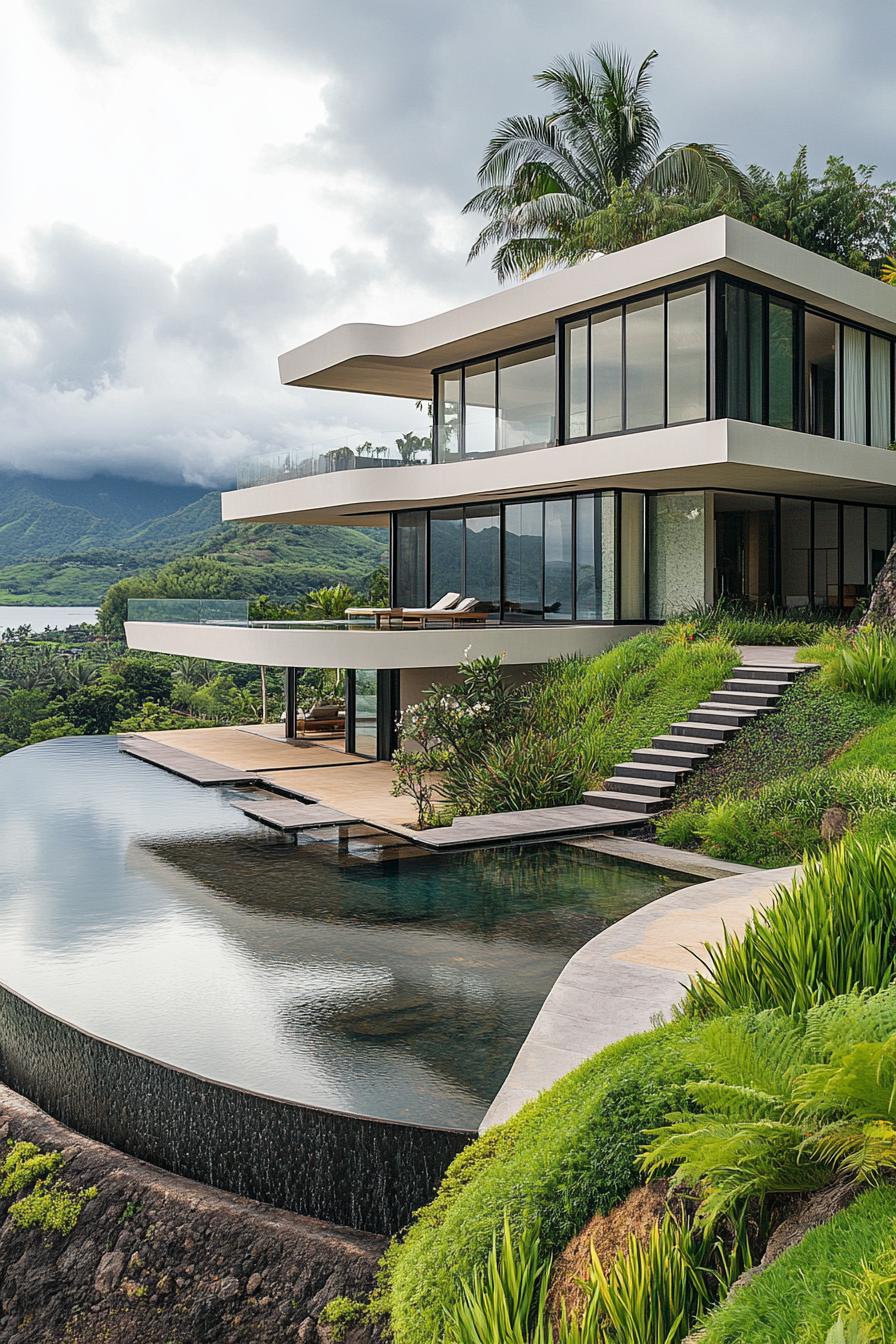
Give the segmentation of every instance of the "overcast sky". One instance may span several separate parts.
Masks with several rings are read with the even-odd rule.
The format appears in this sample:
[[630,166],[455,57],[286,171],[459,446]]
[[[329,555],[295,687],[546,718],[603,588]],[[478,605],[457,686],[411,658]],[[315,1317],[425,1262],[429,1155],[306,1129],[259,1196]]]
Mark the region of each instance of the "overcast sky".
[[896,177],[896,85],[893,74],[894,9],[891,1],[755,0],[566,0],[562,6],[530,0],[117,0],[6,0],[0,75],[0,465],[71,477],[101,471],[211,485],[227,483],[240,456],[277,447],[392,439],[419,419],[411,403],[280,387],[276,354],[345,320],[407,321],[464,301],[495,287],[487,263],[464,264],[476,223],[459,215],[487,139],[501,116],[547,107],[530,76],[557,56],[604,41],[623,45],[639,58],[656,46],[654,98],[666,139],[721,141],[742,162],[788,167],[805,140],[817,167],[830,152],[879,166],[881,177]]

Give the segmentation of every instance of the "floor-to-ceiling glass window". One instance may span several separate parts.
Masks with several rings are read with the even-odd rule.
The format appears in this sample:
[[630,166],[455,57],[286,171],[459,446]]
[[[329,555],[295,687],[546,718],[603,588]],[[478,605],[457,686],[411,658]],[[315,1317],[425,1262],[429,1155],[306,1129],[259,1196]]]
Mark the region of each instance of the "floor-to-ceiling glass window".
[[612,308],[594,315],[591,322],[591,434],[595,436],[619,431],[623,428],[622,308]]
[[621,621],[639,621],[645,619],[645,495],[635,492],[622,492],[620,496],[620,540],[619,612]]
[[500,507],[498,503],[467,506],[464,511],[465,533],[465,572],[463,588],[464,596],[477,598],[478,609],[492,613],[499,611],[501,602],[500,579],[501,549]]
[[573,615],[573,502],[571,498],[545,500],[544,509],[544,614],[546,620],[571,620]]
[[429,602],[434,603],[450,591],[463,595],[463,551],[464,523],[462,506],[431,511],[429,535],[430,565]]
[[555,409],[556,395],[555,348],[552,342],[500,356],[498,363],[498,451],[513,452],[554,442],[555,436]]
[[816,313],[807,312],[805,316],[805,383],[806,429],[813,434],[832,438],[837,436],[838,414],[838,380],[837,369],[839,324]]
[[427,601],[427,565],[426,542],[427,516],[425,509],[394,514],[395,522],[395,570],[393,593],[395,603],[400,606],[423,607]]
[[724,285],[723,306],[723,323],[725,374],[725,403],[724,414],[733,419],[762,422],[763,416],[765,380],[763,302],[761,294],[742,286],[728,283]]
[[566,440],[585,437],[589,432],[588,405],[588,318],[566,324],[564,331],[564,362],[565,378],[564,397],[565,411],[564,436]]
[[768,353],[768,424],[779,428],[794,429],[797,423],[796,380],[796,310],[794,305],[771,298],[768,303],[767,331]]
[[891,442],[892,370],[892,346],[888,339],[871,334],[869,338],[869,395],[870,415],[869,436],[871,445],[881,448],[887,448]]
[[672,424],[705,419],[707,403],[707,312],[706,285],[701,283],[697,286],[670,292],[667,301],[667,423]]
[[505,619],[514,620],[542,619],[544,610],[543,569],[544,557],[543,517],[544,511],[542,500],[506,504],[504,512],[504,590],[503,611]]
[[868,507],[867,514],[868,585],[873,585],[886,559],[891,544],[890,540],[888,510],[881,507]]
[[442,462],[456,459],[461,453],[461,374],[459,369],[438,374],[436,381],[436,428],[437,460]]
[[727,599],[759,606],[774,602],[776,587],[775,537],[776,533],[776,510],[774,497],[734,492],[715,492],[713,499],[714,531],[714,593],[716,600]]
[[866,332],[850,326],[842,326],[843,408],[843,438],[848,441],[862,444],[866,442]]
[[810,590],[810,567],[812,536],[812,507],[810,501],[786,498],[780,500],[781,591],[782,605],[791,608],[807,607],[813,605]]
[[497,392],[496,361],[492,359],[466,368],[464,375],[464,406],[463,451],[465,457],[485,456],[496,452],[496,398]]
[[842,512],[842,606],[845,611],[852,611],[861,599],[867,595],[866,579],[865,532],[865,510],[863,506],[843,505]]
[[816,500],[814,504],[813,559],[813,600],[816,607],[838,608],[840,604],[839,581],[840,559],[839,534],[839,507],[836,503]]
[[664,424],[664,295],[659,295],[627,304],[625,312],[625,409],[627,430],[654,427]]
[[692,608],[705,600],[705,495],[701,492],[673,492],[654,495],[648,498],[648,613],[651,619],[664,619]]
[[611,491],[577,496],[575,502],[576,532],[575,601],[575,616],[578,621],[613,621],[615,612],[615,494]]

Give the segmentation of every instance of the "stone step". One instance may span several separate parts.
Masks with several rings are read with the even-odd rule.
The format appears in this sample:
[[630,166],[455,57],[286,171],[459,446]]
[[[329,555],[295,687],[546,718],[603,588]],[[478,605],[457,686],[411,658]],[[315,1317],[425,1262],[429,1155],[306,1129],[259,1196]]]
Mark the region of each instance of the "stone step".
[[738,727],[703,721],[694,721],[689,719],[689,721],[670,724],[670,733],[674,736],[711,738],[724,741],[734,736]]
[[757,716],[758,711],[756,707],[742,708],[718,706],[705,706],[690,712],[687,720],[691,723],[701,725],[701,732],[703,725],[718,724],[725,725],[735,728],[740,728]]
[[699,703],[698,710],[705,710],[721,712],[739,712],[752,717],[772,712],[778,707],[778,699],[769,705],[757,705],[740,701],[732,701],[729,705],[709,700]]
[[766,679],[781,680],[787,680],[791,685],[802,673],[802,667],[786,666],[779,667],[756,665],[743,665],[734,669],[731,675],[737,678],[762,680]]
[[694,732],[690,735],[677,735],[673,733],[658,735],[652,739],[651,745],[654,749],[689,752],[708,752],[716,749],[721,745],[721,741],[717,738],[701,735]]
[[617,774],[605,781],[605,788],[612,792],[632,793],[660,799],[672,795],[677,781],[655,777],[633,777],[621,776]]
[[658,763],[653,764],[635,761],[619,763],[615,768],[615,776],[636,779],[655,779],[667,781],[674,784],[690,772],[690,767],[683,764],[673,765]]
[[608,790],[586,791],[581,797],[584,803],[598,807],[630,812],[637,812],[648,815],[662,809],[667,805],[665,800]]
[[651,765],[682,765],[687,772],[697,765],[708,759],[709,753],[702,751],[689,751],[681,750],[677,751],[662,749],[647,748],[635,750],[632,754],[634,761]]
[[743,678],[732,677],[723,682],[723,690],[760,691],[779,696],[793,684],[788,680],[775,679]]
[[780,697],[776,694],[770,694],[761,690],[753,692],[740,690],[724,689],[711,692],[710,699],[711,704],[756,705],[771,708],[776,706]]

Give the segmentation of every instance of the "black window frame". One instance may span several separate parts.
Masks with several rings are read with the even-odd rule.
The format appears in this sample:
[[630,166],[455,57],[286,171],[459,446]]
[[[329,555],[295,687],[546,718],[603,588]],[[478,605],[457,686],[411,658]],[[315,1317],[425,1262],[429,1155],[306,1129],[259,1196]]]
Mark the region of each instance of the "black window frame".
[[[433,369],[432,434],[434,462],[487,460],[555,446],[560,442],[557,413],[558,399],[557,365],[559,360],[555,327],[554,333],[548,336]],[[555,435],[553,439],[502,452],[499,447],[500,362],[503,358],[541,347],[549,349],[555,361],[555,405],[554,409]],[[478,453],[467,457],[465,446],[466,430],[466,370],[471,366],[493,364],[495,379],[494,430],[494,445],[491,453]],[[440,376],[455,372],[459,374],[460,388],[458,439],[458,453],[451,458],[441,459],[440,452],[438,407],[439,409],[438,382]]]

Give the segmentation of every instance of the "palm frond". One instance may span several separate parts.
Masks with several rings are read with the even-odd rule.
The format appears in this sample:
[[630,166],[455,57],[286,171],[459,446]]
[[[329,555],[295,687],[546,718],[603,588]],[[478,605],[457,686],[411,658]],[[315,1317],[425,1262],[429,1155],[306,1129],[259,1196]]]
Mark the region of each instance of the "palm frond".
[[750,180],[721,148],[712,144],[690,143],[670,145],[661,152],[645,176],[645,185],[662,194],[672,193],[703,200],[721,187],[748,202],[754,189]]

